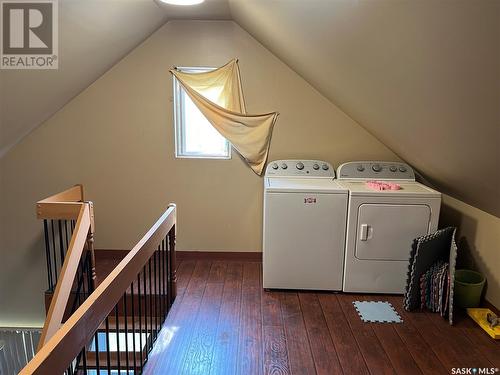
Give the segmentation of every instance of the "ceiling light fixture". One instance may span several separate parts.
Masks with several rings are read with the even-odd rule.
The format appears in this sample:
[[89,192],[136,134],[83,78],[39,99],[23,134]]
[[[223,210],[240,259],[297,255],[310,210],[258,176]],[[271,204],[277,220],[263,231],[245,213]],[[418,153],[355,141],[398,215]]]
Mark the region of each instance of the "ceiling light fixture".
[[181,6],[194,5],[199,4],[204,2],[206,0],[159,0],[162,2],[166,4],[173,5],[183,5]]

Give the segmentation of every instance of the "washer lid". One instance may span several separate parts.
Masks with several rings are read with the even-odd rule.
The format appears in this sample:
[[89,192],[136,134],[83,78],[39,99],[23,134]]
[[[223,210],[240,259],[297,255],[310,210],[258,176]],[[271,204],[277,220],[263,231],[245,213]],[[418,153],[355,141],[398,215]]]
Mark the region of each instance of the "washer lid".
[[289,178],[277,177],[275,178],[269,177],[265,179],[265,192],[298,192],[311,193],[315,192],[322,193],[347,193],[347,189],[340,187],[337,182],[330,178]]
[[353,196],[386,196],[409,197],[440,197],[441,195],[439,192],[417,182],[395,181],[401,186],[401,190],[373,190],[366,186],[366,181],[358,181],[342,180],[338,183],[343,187],[349,189],[350,195]]

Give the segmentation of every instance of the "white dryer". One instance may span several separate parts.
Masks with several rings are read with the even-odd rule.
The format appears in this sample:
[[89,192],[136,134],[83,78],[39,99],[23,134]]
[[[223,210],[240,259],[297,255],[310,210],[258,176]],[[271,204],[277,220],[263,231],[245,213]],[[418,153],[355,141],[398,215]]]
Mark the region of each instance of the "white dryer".
[[[364,161],[344,163],[337,170],[337,180],[341,186],[349,190],[349,196],[343,288],[345,292],[403,293],[406,282],[412,240],[417,237],[437,230],[441,201],[441,193],[415,181],[415,176],[411,167],[405,163]],[[373,180],[398,184],[400,190],[373,190],[384,185],[366,184]]]
[[347,190],[340,187],[334,179],[336,171],[328,162],[315,160],[282,160],[269,163],[267,167],[264,182],[263,259],[263,287],[281,289],[342,290],[342,277],[344,253],[347,200]]

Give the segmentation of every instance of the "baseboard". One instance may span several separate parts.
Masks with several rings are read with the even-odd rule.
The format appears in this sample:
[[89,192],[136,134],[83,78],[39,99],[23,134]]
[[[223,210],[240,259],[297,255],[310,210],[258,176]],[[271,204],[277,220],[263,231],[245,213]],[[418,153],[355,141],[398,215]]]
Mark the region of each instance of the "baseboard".
[[[262,261],[262,252],[235,252],[213,251],[176,251],[176,257],[178,261],[187,260],[222,260],[245,261]],[[121,260],[128,254],[129,250],[119,249],[95,249],[97,259],[114,259]]]
[[262,261],[262,252],[235,252],[213,251],[176,251],[176,256],[178,261],[187,260],[222,260],[245,261]]
[[484,307],[488,308],[496,314],[497,316],[500,315],[500,310],[493,304],[489,301],[485,299],[484,300],[484,304],[483,302]]
[[120,249],[95,249],[95,253],[97,258],[102,259],[122,259],[128,254],[130,250]]

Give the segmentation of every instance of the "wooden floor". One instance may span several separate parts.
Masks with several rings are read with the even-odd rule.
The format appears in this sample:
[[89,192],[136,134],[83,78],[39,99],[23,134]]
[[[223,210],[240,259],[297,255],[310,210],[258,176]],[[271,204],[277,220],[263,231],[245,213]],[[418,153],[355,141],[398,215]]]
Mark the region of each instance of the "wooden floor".
[[[457,318],[457,324],[451,328],[438,314],[424,313],[406,313],[401,307],[401,297],[305,292],[267,292],[262,289],[261,262],[210,261],[181,261],[178,272],[179,292],[176,301],[165,323],[145,368],[144,374],[240,374],[244,375],[267,374],[451,374],[453,368],[500,368],[500,344],[489,338],[471,321],[462,315]],[[389,300],[404,320],[403,324],[362,323],[352,305],[352,300]]]

